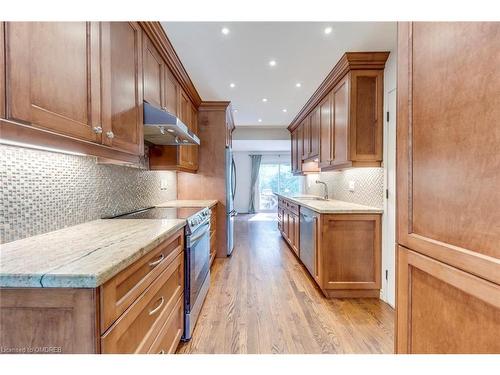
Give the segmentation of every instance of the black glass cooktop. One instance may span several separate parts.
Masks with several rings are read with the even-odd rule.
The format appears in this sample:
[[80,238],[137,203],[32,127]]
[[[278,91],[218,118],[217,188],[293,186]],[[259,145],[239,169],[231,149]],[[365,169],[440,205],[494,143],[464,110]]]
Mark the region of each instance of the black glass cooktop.
[[152,207],[121,215],[110,217],[112,219],[187,219],[202,211],[204,209],[200,207],[163,208],[161,207]]

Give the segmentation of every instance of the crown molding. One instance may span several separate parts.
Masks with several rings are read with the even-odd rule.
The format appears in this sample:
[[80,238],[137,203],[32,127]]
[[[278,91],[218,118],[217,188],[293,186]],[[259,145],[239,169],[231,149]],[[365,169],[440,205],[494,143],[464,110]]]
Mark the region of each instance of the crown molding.
[[164,59],[173,74],[183,89],[197,108],[198,108],[202,100],[181,61],[166,34],[160,22],[140,22],[139,23],[144,31],[158,50],[158,51]]
[[346,52],[334,67],[303,107],[298,113],[287,128],[289,131],[293,131],[310,113],[349,71],[354,70],[382,70],[385,68],[385,64],[390,52]]

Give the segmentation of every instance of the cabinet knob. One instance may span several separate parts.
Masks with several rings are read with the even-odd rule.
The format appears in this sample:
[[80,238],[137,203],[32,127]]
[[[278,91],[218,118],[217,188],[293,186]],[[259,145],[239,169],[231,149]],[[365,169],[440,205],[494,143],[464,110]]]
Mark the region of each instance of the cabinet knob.
[[107,133],[106,131],[106,135],[109,139],[113,139],[114,137],[114,133],[112,131],[108,131]]
[[93,127],[93,129],[92,129],[95,134],[101,134],[102,132],[102,127],[100,126],[95,126],[97,127]]

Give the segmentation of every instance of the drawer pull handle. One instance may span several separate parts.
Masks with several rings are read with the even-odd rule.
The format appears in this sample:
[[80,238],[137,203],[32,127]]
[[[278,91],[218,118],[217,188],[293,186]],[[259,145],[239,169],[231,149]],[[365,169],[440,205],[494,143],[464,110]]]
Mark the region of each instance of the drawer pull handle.
[[160,350],[158,354],[165,354],[165,352],[162,348],[162,350]]
[[149,311],[149,315],[152,315],[156,313],[162,306],[164,302],[164,297],[162,297],[164,296],[160,297],[159,301],[160,301],[159,305],[155,308]]
[[164,256],[162,252],[157,260],[149,263],[150,268],[151,267],[154,267],[158,265],[162,260],[163,262]]

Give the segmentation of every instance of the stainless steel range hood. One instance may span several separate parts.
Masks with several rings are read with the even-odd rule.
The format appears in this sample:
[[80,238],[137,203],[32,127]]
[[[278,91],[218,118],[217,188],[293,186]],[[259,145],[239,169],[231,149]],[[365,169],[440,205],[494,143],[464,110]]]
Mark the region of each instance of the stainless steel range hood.
[[156,107],[145,101],[144,102],[144,138],[145,140],[157,145],[200,145],[200,139],[193,133],[186,126],[179,118],[165,110]]

